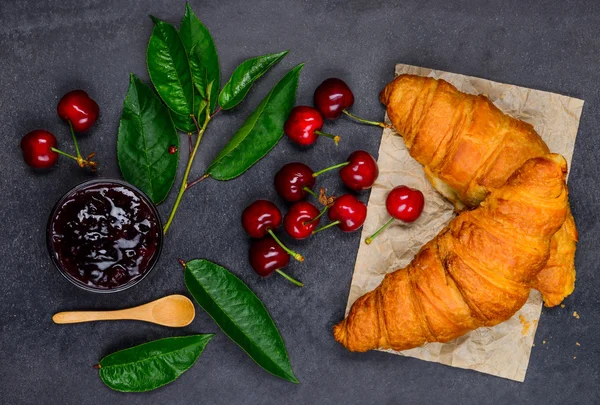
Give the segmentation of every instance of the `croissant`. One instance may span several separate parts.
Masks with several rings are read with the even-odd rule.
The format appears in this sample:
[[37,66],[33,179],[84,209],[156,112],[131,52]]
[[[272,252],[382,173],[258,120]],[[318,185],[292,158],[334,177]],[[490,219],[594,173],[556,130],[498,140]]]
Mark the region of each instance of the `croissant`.
[[[504,184],[508,177],[528,159],[548,153],[548,147],[531,125],[502,113],[486,96],[464,94],[446,81],[411,75],[400,75],[386,86],[379,96],[395,128],[402,135],[412,157],[424,166],[424,172],[434,187],[454,204],[457,211],[477,207],[492,190]],[[550,260],[546,269],[541,271],[533,285],[541,292],[546,306],[556,306],[574,290],[575,274],[574,259],[577,237],[577,233],[573,217],[569,211],[563,226],[553,240]]]
[[423,247],[407,267],[388,274],[377,288],[359,298],[353,305],[347,317],[333,328],[335,339],[351,351],[365,351],[377,348],[404,350],[416,347],[428,342],[447,342],[479,327],[495,325],[508,319],[526,302],[533,281],[548,261],[552,237],[562,225],[568,212],[568,194],[565,182],[566,162],[561,155],[548,154],[541,157],[530,159],[510,177],[504,186],[493,190],[477,209],[460,213],[432,240]]

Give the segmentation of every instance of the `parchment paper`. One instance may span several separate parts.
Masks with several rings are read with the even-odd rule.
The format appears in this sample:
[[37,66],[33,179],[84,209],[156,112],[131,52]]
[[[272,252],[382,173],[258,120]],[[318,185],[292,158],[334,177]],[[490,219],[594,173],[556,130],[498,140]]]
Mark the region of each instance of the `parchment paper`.
[[[371,193],[368,205],[368,215],[362,232],[361,243],[358,251],[346,313],[357,298],[378,286],[385,274],[407,266],[422,245],[432,239],[454,216],[453,208],[427,181],[421,166],[409,154],[401,137],[392,129],[384,129],[378,159],[380,175]],[[449,343],[429,343],[422,347],[402,352],[386,350],[391,353],[478,371],[521,382],[524,380],[542,306],[541,295],[532,289],[529,299],[522,309],[511,319],[492,328],[481,328]],[[532,124],[553,152],[563,154],[570,165],[584,101],[553,93],[499,83],[488,80],[403,64],[397,64],[395,71],[396,75],[406,73],[445,79],[463,92],[485,95],[504,112]],[[425,194],[425,207],[422,216],[414,223],[407,225],[396,222],[376,238],[370,246],[363,241],[389,219],[385,206],[386,195],[394,187],[402,184],[419,189]]]

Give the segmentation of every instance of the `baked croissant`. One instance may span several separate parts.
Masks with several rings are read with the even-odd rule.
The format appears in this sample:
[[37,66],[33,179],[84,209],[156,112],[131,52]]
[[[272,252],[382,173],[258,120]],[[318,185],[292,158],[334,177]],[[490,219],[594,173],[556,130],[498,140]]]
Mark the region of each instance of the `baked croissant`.
[[404,350],[416,347],[428,342],[447,342],[479,327],[495,325],[512,317],[527,300],[532,282],[548,261],[552,237],[562,225],[568,212],[568,194],[565,182],[566,160],[558,154],[547,154],[529,160],[510,177],[504,186],[493,190],[477,209],[460,213],[432,240],[423,247],[407,267],[388,274],[377,288],[359,298],[353,305],[346,319],[334,327],[334,338],[351,351],[365,351],[377,348]]
[[[509,176],[528,159],[548,153],[548,147],[531,125],[502,113],[486,96],[461,93],[447,81],[412,75],[400,75],[386,86],[380,96],[381,102],[387,106],[387,112],[396,130],[402,135],[412,157],[424,166],[425,174],[434,187],[454,204],[457,211],[477,207],[492,190],[503,185]],[[574,290],[575,274],[574,259],[577,237],[574,219],[569,211],[564,225],[556,235],[552,247],[548,268],[541,272],[534,285],[542,294],[546,306],[556,306]]]

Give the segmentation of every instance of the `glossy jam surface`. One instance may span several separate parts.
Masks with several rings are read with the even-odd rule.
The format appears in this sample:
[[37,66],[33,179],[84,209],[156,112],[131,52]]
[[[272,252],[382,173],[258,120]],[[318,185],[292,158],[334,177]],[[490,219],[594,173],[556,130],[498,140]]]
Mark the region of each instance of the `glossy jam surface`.
[[123,184],[106,181],[90,183],[74,190],[64,197],[54,211],[48,227],[50,251],[56,264],[67,274],[78,282],[92,289],[107,290],[119,288],[140,279],[155,263],[160,252],[161,229],[156,212],[150,202],[135,190]]

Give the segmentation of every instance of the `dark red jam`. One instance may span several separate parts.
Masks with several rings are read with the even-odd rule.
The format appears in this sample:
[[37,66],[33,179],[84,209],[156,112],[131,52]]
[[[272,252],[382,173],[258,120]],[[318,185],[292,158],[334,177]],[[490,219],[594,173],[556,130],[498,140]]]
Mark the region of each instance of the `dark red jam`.
[[158,258],[160,251],[162,232],[157,212],[151,202],[137,190],[123,183],[106,180],[88,182],[75,188],[60,201],[51,216],[48,228],[48,239],[50,252],[54,261],[62,272],[87,289],[100,290],[122,289],[142,278],[153,266]]

